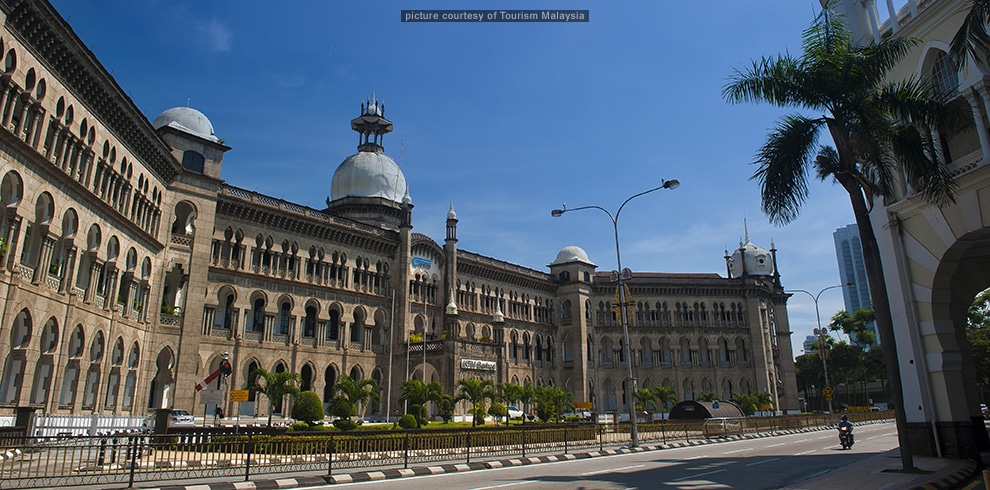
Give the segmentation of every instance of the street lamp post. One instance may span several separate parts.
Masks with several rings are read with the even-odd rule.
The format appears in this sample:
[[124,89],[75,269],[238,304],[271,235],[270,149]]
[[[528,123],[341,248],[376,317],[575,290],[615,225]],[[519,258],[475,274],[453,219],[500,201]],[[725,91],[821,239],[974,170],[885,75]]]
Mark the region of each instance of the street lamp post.
[[[830,389],[831,385],[829,382],[826,359],[825,348],[825,341],[826,331],[821,325],[821,321],[819,309],[819,299],[822,293],[828,290],[842,287],[848,285],[854,284],[853,283],[834,285],[823,288],[816,295],[806,290],[798,289],[790,290],[786,292],[799,292],[807,294],[813,299],[815,307],[818,328],[813,331],[819,338],[819,344],[818,349],[820,353],[822,361],[825,385],[823,390]],[[831,395],[826,393],[825,397],[828,405],[829,419],[829,424],[833,424],[833,412]]]
[[679,186],[679,180],[661,180],[661,185],[634,195],[626,199],[618,208],[614,215],[605,208],[595,205],[572,208],[553,209],[550,216],[559,217],[568,212],[589,209],[597,209],[607,214],[613,224],[616,256],[618,271],[618,287],[620,319],[623,330],[627,368],[628,384],[627,401],[631,427],[631,447],[637,447],[639,442],[635,407],[636,379],[633,374],[632,365],[632,353],[629,335],[626,294],[625,293],[623,271],[621,260],[617,222],[620,214],[625,205],[634,198],[663,189],[673,189]]

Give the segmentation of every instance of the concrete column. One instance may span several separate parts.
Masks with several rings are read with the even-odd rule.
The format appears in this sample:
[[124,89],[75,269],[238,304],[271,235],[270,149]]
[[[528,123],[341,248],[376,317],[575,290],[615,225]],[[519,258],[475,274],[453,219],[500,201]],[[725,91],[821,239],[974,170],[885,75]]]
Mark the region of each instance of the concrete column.
[[[990,141],[988,141],[987,130],[986,123],[975,95],[973,91],[966,91],[963,95],[971,107],[974,123],[976,127],[982,153],[984,157],[990,154]],[[986,102],[985,96],[983,97],[984,105]]]

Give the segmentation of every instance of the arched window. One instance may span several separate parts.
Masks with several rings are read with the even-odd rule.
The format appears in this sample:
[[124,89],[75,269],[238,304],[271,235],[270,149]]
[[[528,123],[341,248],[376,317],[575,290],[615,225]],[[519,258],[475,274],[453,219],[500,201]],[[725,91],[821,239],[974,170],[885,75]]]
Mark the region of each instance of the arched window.
[[279,330],[277,333],[281,335],[289,335],[289,330],[290,316],[291,306],[289,302],[283,302],[280,307],[279,324]]

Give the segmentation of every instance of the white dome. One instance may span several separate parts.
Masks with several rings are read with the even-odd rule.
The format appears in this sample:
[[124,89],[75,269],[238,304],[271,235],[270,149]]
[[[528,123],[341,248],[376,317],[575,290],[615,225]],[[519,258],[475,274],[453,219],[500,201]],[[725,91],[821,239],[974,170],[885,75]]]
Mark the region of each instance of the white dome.
[[764,248],[753,244],[748,241],[734,251],[729,261],[729,267],[733,277],[740,277],[744,275],[763,275],[768,276],[773,274],[773,268],[772,259],[768,251]]
[[549,265],[558,265],[576,261],[579,261],[587,264],[594,265],[588,257],[586,252],[581,248],[577,246],[567,246],[560,250],[557,255],[555,260]]
[[218,140],[214,134],[214,129],[210,121],[204,114],[197,110],[190,107],[176,107],[167,110],[158,115],[152,123],[155,129],[159,129],[166,126],[181,130],[194,135],[211,141],[218,142]]
[[350,196],[355,197],[380,197],[401,203],[408,197],[408,190],[406,181],[403,174],[397,164],[389,157],[383,154],[372,152],[360,152],[345,159],[338,167],[334,174],[331,184],[331,200],[335,200]]

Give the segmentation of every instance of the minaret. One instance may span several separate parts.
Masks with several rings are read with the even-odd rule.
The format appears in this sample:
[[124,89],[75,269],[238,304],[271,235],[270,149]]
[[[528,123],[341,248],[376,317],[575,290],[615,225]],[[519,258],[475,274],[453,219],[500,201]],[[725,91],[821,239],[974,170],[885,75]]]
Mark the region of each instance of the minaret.
[[456,296],[457,274],[457,244],[456,229],[458,220],[454,208],[452,200],[447,214],[446,225],[446,237],[444,245],[445,260],[446,264],[445,276],[447,297],[444,304],[448,305],[448,311],[450,304],[454,306],[455,316],[456,314]]
[[382,145],[383,136],[393,130],[393,123],[384,117],[384,104],[374,95],[367,101],[361,103],[361,115],[351,121],[351,129],[359,133],[359,142],[358,151],[365,152],[383,153],[384,149]]
[[770,250],[772,261],[774,284],[779,288],[781,288],[780,276],[777,263],[777,256],[776,254],[777,250],[772,239],[771,238],[770,246]]

